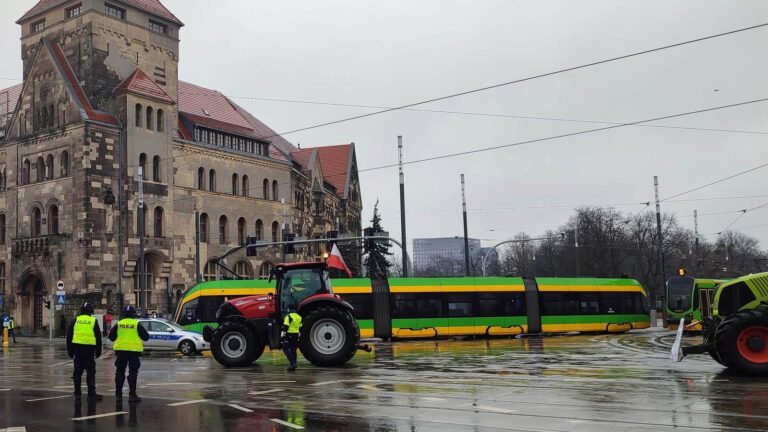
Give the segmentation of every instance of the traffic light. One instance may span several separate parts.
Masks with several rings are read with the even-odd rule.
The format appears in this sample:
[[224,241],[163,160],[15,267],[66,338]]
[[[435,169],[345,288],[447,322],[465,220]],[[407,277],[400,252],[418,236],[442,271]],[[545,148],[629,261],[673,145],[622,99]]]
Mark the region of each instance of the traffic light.
[[[371,227],[367,227],[369,228],[364,228],[363,233],[365,237],[369,237],[374,236],[374,229]],[[370,250],[373,248],[374,244],[374,240],[370,240],[366,239],[364,243],[364,249],[366,250]]]
[[113,191],[111,187],[107,187],[104,192],[104,200],[105,204],[109,205],[113,205],[115,202],[115,197],[113,193]]
[[[283,247],[283,253],[286,254],[294,254],[295,252],[295,245],[293,244],[284,244]],[[295,234],[289,233],[284,233],[283,236],[283,241],[290,242],[294,241],[295,239]]]
[[251,257],[256,257],[257,255],[257,249],[255,245],[257,243],[257,239],[256,237],[252,237],[248,236],[246,240],[246,256]]

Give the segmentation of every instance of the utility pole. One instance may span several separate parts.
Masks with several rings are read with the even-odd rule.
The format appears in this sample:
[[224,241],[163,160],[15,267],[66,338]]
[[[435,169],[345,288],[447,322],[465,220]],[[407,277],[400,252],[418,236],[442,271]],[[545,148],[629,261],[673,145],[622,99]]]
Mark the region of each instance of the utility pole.
[[579,253],[578,230],[578,218],[577,218],[574,230],[574,245],[575,257],[576,277],[580,277],[580,262]]
[[201,243],[200,234],[200,215],[199,210],[195,209],[195,263],[196,269],[195,273],[196,277],[196,282],[201,282],[202,280],[200,269],[200,241]]
[[697,210],[694,210],[694,221],[695,237],[694,241],[695,247],[694,249],[696,258],[698,259],[699,253],[699,243],[698,222],[698,215]]
[[656,209],[657,233],[657,243],[659,267],[659,284],[657,290],[652,290],[651,309],[652,327],[656,327],[656,304],[657,298],[661,296],[661,293],[665,284],[665,273],[662,232],[659,192],[658,181],[658,176],[654,176],[655,199]]
[[465,191],[465,179],[464,174],[461,174],[461,180],[462,202],[463,218],[464,240],[465,271],[465,276],[468,277],[470,276],[469,256],[468,230],[467,223],[467,213]]
[[145,252],[145,211],[144,202],[143,179],[144,174],[142,165],[137,166],[139,189],[139,194],[138,215],[137,219],[138,223],[139,245],[139,296],[138,303],[140,315],[143,315],[146,307],[146,285]]
[[406,239],[406,227],[405,204],[404,175],[402,165],[403,165],[402,150],[402,136],[398,135],[398,142],[399,164],[399,176],[400,198],[401,227],[402,253],[402,265],[403,277],[408,277],[408,267]]

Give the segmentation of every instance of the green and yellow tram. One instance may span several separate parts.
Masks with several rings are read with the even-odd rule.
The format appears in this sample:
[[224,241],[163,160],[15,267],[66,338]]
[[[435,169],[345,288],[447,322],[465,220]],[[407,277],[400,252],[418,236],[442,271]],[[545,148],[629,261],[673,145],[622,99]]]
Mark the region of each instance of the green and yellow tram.
[[[418,338],[479,335],[483,336],[575,332],[623,332],[650,327],[649,304],[646,293],[640,283],[632,279],[584,278],[557,278],[472,277],[466,278],[395,278],[379,281],[364,279],[333,279],[332,290],[353,305],[362,337],[399,338]],[[184,294],[177,309],[175,321],[188,329],[200,332],[204,325],[216,324],[216,310],[224,302],[241,296],[274,293],[274,283],[263,280],[218,280],[197,284]]]
[[665,319],[667,327],[671,330],[677,330],[681,319],[685,318],[686,330],[695,332],[702,330],[701,320],[712,316],[713,310],[712,306],[717,287],[727,280],[695,278],[688,276],[684,269],[678,269],[677,275],[667,280],[666,285]]

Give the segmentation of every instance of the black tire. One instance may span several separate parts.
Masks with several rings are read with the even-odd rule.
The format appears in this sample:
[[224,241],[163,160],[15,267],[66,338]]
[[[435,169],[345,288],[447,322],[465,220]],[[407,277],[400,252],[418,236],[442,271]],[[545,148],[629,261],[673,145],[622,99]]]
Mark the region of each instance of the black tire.
[[181,341],[178,347],[178,351],[179,351],[185,356],[189,356],[194,355],[197,351],[195,345],[191,340],[186,339],[182,341]]
[[[715,334],[715,353],[724,365],[743,375],[762,376],[768,375],[768,341],[764,336],[756,341],[758,345],[762,344],[762,348],[755,351],[752,360],[746,358],[740,350],[739,345],[744,349],[744,341],[738,341],[745,330],[753,328],[763,329],[763,334],[768,333],[768,313],[764,310],[747,310],[738,313],[723,321],[718,327]],[[753,361],[755,356],[762,357],[766,360]]]
[[316,366],[327,367],[336,367],[341,366],[348,362],[355,354],[359,340],[359,327],[351,312],[338,306],[321,306],[308,312],[303,321],[299,347],[304,357]]
[[224,323],[215,330],[211,344],[211,350],[214,357],[219,363],[226,367],[242,367],[247,366],[260,357],[264,350],[264,344],[244,323],[231,321]]

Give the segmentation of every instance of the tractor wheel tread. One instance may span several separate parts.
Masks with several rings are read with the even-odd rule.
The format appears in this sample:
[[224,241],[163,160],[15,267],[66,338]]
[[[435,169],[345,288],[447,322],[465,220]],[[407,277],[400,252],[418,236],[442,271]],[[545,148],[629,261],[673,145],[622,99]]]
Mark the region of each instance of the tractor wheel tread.
[[738,348],[738,338],[743,330],[749,327],[756,326],[761,326],[768,327],[768,312],[760,310],[745,310],[737,313],[724,320],[716,329],[714,339],[715,345],[714,354],[711,356],[720,363],[740,374],[755,376],[764,376],[768,375],[768,363],[755,363],[744,358],[741,354]]
[[[221,364],[226,367],[243,367],[248,366],[262,355],[265,347],[263,342],[250,330],[246,324],[240,322],[228,321],[220,325],[214,332],[211,344],[211,351],[215,359]],[[222,340],[226,334],[237,332],[241,334],[246,342],[246,346],[242,355],[235,357],[227,355],[221,348]]]
[[[357,322],[349,311],[335,306],[321,306],[309,311],[303,320],[302,331],[300,339],[300,349],[304,357],[316,366],[327,367],[336,367],[344,365],[355,355],[359,339],[359,328]],[[346,336],[344,344],[336,353],[330,354],[325,354],[318,351],[312,346],[310,334],[312,327],[317,321],[328,318],[336,320],[345,330]]]

